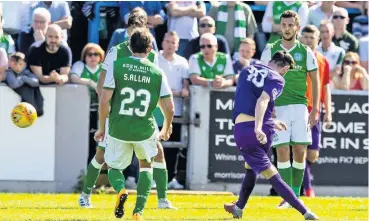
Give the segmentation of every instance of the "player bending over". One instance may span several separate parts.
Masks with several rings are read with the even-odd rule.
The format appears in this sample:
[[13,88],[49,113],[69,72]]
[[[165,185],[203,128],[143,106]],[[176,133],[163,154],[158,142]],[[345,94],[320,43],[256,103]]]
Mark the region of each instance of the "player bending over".
[[[106,120],[107,125],[105,126],[106,130],[106,135],[102,141],[98,145],[95,156],[91,161],[88,167],[86,176],[85,177],[83,190],[79,198],[79,206],[86,208],[92,208],[90,197],[92,192],[92,189],[95,184],[105,160],[104,159],[104,151],[106,147],[108,128],[108,120]],[[157,143],[158,153],[155,158],[153,164],[153,176],[157,186],[158,208],[167,209],[175,209],[167,198],[167,191],[168,177],[163,148],[159,141]],[[106,73],[113,64],[114,61],[120,58],[128,57],[132,55],[131,49],[129,47],[129,41],[126,41],[111,48],[108,53],[102,65],[103,70],[100,74],[97,90],[98,94],[100,94]],[[127,32],[129,36],[133,33],[136,28],[145,28],[147,23],[147,15],[145,11],[140,8],[136,8],[131,11],[128,20],[128,25]],[[158,56],[152,49],[148,54],[147,59],[149,60],[158,66]],[[132,125],[126,125],[122,128],[130,128]]]
[[[115,208],[115,216],[120,219],[124,214],[124,203],[126,202],[128,195],[125,189],[125,179],[121,171],[130,165],[134,151],[139,160],[140,172],[137,188],[137,198],[135,207],[133,211],[133,220],[142,220],[143,211],[151,188],[153,176],[152,166],[154,157],[158,154],[157,145],[157,138],[164,140],[168,139],[172,131],[172,122],[174,114],[174,106],[170,87],[169,86],[165,74],[146,58],[152,48],[152,36],[147,29],[138,29],[132,35],[130,39],[130,45],[132,52],[132,56],[128,57],[118,57],[113,63],[107,72],[100,101],[99,114],[99,129],[95,135],[96,142],[102,140],[105,135],[105,120],[109,116],[109,125],[108,142],[105,151],[105,161],[109,168],[108,173],[109,182],[118,193]],[[164,115],[164,124],[162,129],[159,134],[156,125],[153,113],[158,103]],[[111,100],[111,109],[109,114],[109,103]]]
[[242,183],[238,201],[234,203],[225,204],[223,209],[232,214],[234,218],[242,218],[243,210],[256,183],[257,173],[260,173],[268,180],[279,195],[302,214],[306,220],[317,220],[317,216],[308,210],[296,196],[291,189],[282,179],[277,170],[271,163],[267,154],[271,146],[272,140],[274,133],[274,127],[278,130],[287,129],[284,123],[280,121],[272,119],[272,114],[274,107],[274,101],[282,92],[285,82],[283,76],[289,69],[293,69],[295,64],[292,56],[286,52],[278,51],[272,57],[267,66],[261,65],[257,65],[251,66],[243,70],[240,74],[234,100],[233,120],[235,124],[234,133],[235,141],[245,160],[246,173]]

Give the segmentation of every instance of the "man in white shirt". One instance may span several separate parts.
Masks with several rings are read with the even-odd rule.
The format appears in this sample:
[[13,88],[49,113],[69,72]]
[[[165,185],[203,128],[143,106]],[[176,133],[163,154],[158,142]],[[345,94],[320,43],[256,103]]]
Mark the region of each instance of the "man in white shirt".
[[334,29],[333,24],[328,21],[323,21],[320,26],[321,40],[321,42],[318,47],[317,50],[318,51],[324,55],[327,59],[329,63],[330,73],[330,77],[331,79],[335,76],[341,72],[341,67],[343,59],[345,54],[345,50],[335,45],[332,40],[334,35]]
[[[159,67],[163,70],[167,77],[169,85],[172,91],[174,97],[175,111],[174,118],[178,118],[182,117],[183,103],[183,98],[188,97],[189,95],[189,84],[188,63],[186,59],[175,52],[178,50],[180,40],[178,35],[175,31],[170,31],[165,34],[164,39],[162,43],[162,50],[159,55]],[[168,189],[182,189],[185,187],[177,181],[177,165],[179,164],[178,160],[180,155],[185,157],[186,153],[185,149],[181,150],[181,154],[178,148],[164,148],[168,172],[168,180],[172,180],[168,184]],[[173,132],[168,141],[175,141],[179,142],[181,139],[181,124],[177,123],[173,123]]]
[[368,50],[369,36],[364,36],[366,37],[362,37],[359,41],[359,47],[360,65],[364,68],[365,68],[368,73],[369,66],[368,59]]
[[322,2],[313,6],[309,9],[309,12],[307,24],[311,24],[317,26],[315,27],[319,27],[321,22],[321,21],[326,20],[332,21],[333,12],[337,10],[339,8],[333,4],[336,2],[332,1],[322,1]]
[[168,22],[168,31],[176,31],[179,37],[179,46],[177,54],[183,56],[184,51],[188,42],[190,40],[199,36],[198,27],[198,19],[206,15],[206,11],[205,4],[199,1],[170,1],[167,7],[169,13]]

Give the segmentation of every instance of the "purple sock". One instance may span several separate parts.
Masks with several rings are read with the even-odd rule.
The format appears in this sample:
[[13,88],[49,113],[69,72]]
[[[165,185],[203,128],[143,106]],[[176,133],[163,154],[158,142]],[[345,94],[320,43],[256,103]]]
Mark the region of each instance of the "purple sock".
[[306,161],[306,166],[304,174],[303,186],[305,190],[310,189],[312,188],[311,181],[310,165],[311,163],[308,161]]
[[238,200],[236,204],[240,209],[244,209],[245,206],[254,188],[255,187],[257,174],[252,170],[247,168],[245,176],[243,180],[239,194],[239,196]]
[[269,179],[269,181],[278,194],[285,200],[293,207],[299,211],[303,216],[307,211],[306,207],[302,204],[300,200],[296,197],[294,193],[291,189],[281,178],[279,174],[277,174],[275,175]]

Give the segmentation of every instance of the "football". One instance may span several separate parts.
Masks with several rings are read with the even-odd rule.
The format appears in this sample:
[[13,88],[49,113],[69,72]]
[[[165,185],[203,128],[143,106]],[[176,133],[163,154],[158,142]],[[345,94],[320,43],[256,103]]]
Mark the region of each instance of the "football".
[[30,104],[25,102],[21,102],[23,103],[20,103],[14,107],[11,113],[11,118],[13,122],[17,127],[22,128],[26,128],[32,125],[33,125],[37,118],[37,114],[36,109]]

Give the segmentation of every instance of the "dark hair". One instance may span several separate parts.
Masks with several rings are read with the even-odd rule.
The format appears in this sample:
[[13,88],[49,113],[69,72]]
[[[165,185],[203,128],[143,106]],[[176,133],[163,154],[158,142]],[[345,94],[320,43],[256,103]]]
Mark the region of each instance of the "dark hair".
[[21,52],[17,52],[15,53],[11,55],[10,54],[10,59],[13,60],[13,61],[18,63],[20,61],[25,61],[25,55]]
[[130,42],[130,47],[133,53],[147,53],[147,49],[152,45],[152,41],[153,37],[148,29],[135,29],[134,33],[131,35]]
[[273,62],[279,67],[284,67],[288,65],[289,65],[289,69],[294,69],[295,65],[294,59],[293,58],[288,52],[282,51],[277,51],[272,57],[271,62]]
[[306,26],[302,29],[301,33],[311,33],[315,35],[316,33],[319,37],[320,34],[320,31],[319,30],[316,26],[312,25],[308,25]]
[[300,25],[300,20],[299,16],[296,12],[291,10],[286,10],[288,11],[284,11],[281,15],[280,18],[280,22],[282,18],[295,18],[295,23],[296,25]]
[[147,14],[142,8],[136,7],[130,13],[128,19],[128,28],[131,29],[138,28],[142,28],[146,27],[147,21]]

